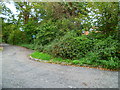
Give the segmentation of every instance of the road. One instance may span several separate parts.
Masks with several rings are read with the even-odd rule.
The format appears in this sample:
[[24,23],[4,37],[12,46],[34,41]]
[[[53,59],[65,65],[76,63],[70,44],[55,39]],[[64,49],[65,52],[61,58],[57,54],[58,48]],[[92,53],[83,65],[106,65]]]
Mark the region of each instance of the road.
[[100,70],[93,68],[77,67],[69,66],[65,66],[57,64],[53,64],[47,63],[37,62],[30,59],[29,58],[29,54],[33,52],[33,50],[31,50],[18,46],[8,45],[4,45],[4,49],[2,53],[2,87],[5,88],[118,88],[118,72],[114,71],[106,71]]

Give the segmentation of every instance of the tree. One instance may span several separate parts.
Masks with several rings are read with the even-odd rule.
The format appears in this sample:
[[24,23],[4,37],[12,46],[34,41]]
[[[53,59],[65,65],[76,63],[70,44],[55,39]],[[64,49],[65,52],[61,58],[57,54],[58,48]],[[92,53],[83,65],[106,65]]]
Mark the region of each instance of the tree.
[[118,25],[118,4],[119,6],[118,2],[97,2],[90,4],[95,7],[92,7],[92,10],[95,14],[95,18],[93,19],[97,19],[96,23],[98,24],[99,30],[103,32],[103,33],[107,33],[107,34],[111,32],[111,31],[115,31]]

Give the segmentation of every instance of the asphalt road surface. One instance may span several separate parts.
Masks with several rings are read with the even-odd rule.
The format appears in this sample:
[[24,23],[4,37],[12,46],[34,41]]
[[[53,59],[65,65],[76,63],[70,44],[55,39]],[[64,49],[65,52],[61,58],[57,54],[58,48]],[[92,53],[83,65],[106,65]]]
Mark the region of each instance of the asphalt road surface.
[[[7,44],[2,46],[4,46],[4,49],[2,53],[2,88],[118,88],[118,72],[114,71],[105,71],[92,68],[79,67],[67,66],[62,66],[64,65],[46,63],[38,62],[31,60],[28,55],[34,51],[18,46],[8,45]],[[1,86],[1,82],[0,84]]]

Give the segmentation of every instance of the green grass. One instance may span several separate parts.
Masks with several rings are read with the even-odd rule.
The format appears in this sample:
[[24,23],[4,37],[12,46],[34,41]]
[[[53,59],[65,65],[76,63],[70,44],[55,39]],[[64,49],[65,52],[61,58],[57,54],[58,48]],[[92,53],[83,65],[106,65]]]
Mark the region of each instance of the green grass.
[[32,57],[37,59],[48,60],[52,59],[52,56],[51,55],[40,52],[37,51],[31,54]]
[[25,47],[30,49],[34,50],[34,44],[19,44],[19,46]]
[[86,66],[95,67],[99,67],[109,69],[115,70],[119,70],[119,66],[116,66],[119,64],[113,61],[104,61],[102,59],[100,64],[100,60],[98,63],[96,59],[96,62],[94,62],[91,60],[85,59],[83,58],[79,60],[76,60],[64,59],[60,57],[54,57],[48,54],[36,51],[37,52],[34,52],[30,55],[34,58],[43,60],[47,60],[54,63],[62,63],[75,65]]
[[63,59],[59,57],[57,58],[53,58],[52,61],[55,62],[57,61],[62,62],[63,60]]

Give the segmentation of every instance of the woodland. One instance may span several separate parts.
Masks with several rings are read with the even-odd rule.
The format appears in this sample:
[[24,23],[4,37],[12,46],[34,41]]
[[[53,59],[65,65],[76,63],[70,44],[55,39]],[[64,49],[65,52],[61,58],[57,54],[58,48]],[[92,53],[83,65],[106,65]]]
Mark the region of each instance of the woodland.
[[[26,47],[35,50],[35,52],[31,54],[32,57],[45,60],[52,60],[52,62],[64,62],[76,65],[85,66],[100,67],[110,69],[120,69],[120,39],[119,34],[120,34],[119,30],[120,20],[119,15],[120,11],[118,2],[1,2],[1,9],[2,7],[1,17],[2,25],[1,42],[4,43]],[[7,3],[12,3],[17,13],[17,14],[13,13],[13,12],[8,6],[7,8]]]

